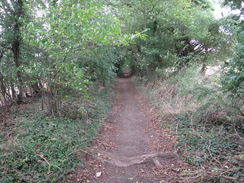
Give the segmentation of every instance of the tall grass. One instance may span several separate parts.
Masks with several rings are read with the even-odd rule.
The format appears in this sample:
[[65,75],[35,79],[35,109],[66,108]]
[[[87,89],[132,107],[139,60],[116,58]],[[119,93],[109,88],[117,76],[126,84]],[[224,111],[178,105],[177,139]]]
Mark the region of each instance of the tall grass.
[[188,175],[184,175],[184,181],[217,182],[238,182],[243,181],[244,174],[243,169],[243,155],[244,119],[240,111],[243,110],[243,99],[231,96],[223,91],[220,84],[221,70],[209,70],[204,74],[199,73],[199,65],[194,65],[175,73],[170,73],[166,70],[161,72],[163,77],[151,80],[135,78],[135,84],[140,87],[140,91],[145,91],[152,102],[153,106],[158,109],[161,122],[163,127],[168,126],[177,137],[178,140],[177,149],[185,158],[187,162],[195,166],[195,170]]

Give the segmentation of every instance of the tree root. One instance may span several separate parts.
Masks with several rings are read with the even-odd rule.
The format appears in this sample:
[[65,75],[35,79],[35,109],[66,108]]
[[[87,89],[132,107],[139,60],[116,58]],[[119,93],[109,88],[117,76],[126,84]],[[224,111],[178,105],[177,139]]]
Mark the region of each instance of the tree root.
[[104,163],[105,162],[106,162],[119,167],[128,167],[133,165],[146,163],[151,162],[153,162],[157,167],[161,168],[163,167],[159,161],[158,158],[171,159],[176,158],[177,156],[176,152],[162,152],[149,154],[141,155],[142,156],[129,157],[129,158],[121,156],[117,156],[107,152],[97,151],[95,153],[95,151],[91,153],[94,158]]

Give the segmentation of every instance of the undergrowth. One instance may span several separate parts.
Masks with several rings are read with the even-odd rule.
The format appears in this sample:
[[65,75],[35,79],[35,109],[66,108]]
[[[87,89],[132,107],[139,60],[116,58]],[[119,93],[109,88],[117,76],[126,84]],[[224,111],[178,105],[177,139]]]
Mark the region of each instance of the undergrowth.
[[12,109],[12,117],[7,122],[1,132],[0,141],[0,182],[4,183],[17,182],[60,182],[66,175],[68,170],[70,171],[76,166],[81,165],[80,161],[77,157],[81,149],[88,146],[90,140],[98,133],[99,129],[105,118],[113,97],[111,97],[112,89],[108,90],[100,90],[95,87],[90,92],[90,98],[85,98],[81,96],[76,96],[65,101],[67,106],[63,109],[66,114],[65,116],[57,117],[48,116],[46,111],[41,111],[41,102],[37,101],[32,104],[26,104]]
[[169,73],[161,71],[164,74],[156,79],[134,78],[135,85],[148,96],[152,103],[153,107],[157,108],[162,123],[162,127],[167,128],[171,128],[172,132],[177,136],[177,149],[183,156],[187,162],[195,167],[192,171],[182,171],[182,176],[184,181],[211,182],[242,182],[244,175],[244,156],[243,152],[244,122],[242,114],[243,108],[243,100],[237,96],[230,95],[222,91],[219,79],[221,75],[219,71],[208,74],[200,74],[197,64],[178,73]]

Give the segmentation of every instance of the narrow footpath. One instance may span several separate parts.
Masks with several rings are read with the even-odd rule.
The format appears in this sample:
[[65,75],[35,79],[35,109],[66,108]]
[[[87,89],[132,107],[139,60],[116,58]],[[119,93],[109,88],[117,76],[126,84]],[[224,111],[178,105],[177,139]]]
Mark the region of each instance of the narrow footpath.
[[141,96],[136,90],[132,83],[131,78],[117,78],[116,98],[113,107],[108,114],[107,119],[99,135],[94,141],[92,146],[88,149],[84,151],[84,156],[82,162],[83,166],[76,169],[75,173],[70,174],[67,182],[92,183],[145,183],[182,182],[182,181],[177,170],[186,168],[188,166],[181,161],[174,148],[176,143],[175,137],[166,130],[160,127],[160,123],[157,117],[155,109],[151,108],[146,99]]

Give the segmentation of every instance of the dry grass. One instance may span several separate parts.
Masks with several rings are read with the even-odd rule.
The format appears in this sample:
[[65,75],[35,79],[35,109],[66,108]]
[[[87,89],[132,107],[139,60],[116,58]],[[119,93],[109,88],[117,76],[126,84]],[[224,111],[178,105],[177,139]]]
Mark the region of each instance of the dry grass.
[[182,172],[182,179],[186,182],[242,182],[243,178],[242,163],[236,157],[243,155],[243,129],[238,129],[236,125],[243,124],[243,116],[241,116],[237,108],[241,109],[241,104],[243,104],[243,100],[239,99],[235,101],[230,100],[220,89],[220,85],[218,81],[221,73],[218,67],[209,67],[205,74],[199,74],[197,66],[189,69],[165,79],[159,79],[152,81],[147,81],[143,83],[141,91],[146,91],[154,107],[158,109],[163,127],[171,127],[172,132],[177,136],[178,146],[179,150],[185,158],[187,162],[197,167],[189,172]]

